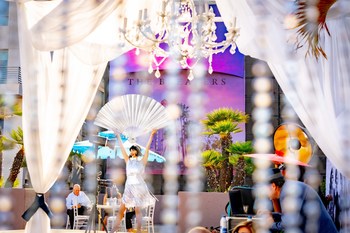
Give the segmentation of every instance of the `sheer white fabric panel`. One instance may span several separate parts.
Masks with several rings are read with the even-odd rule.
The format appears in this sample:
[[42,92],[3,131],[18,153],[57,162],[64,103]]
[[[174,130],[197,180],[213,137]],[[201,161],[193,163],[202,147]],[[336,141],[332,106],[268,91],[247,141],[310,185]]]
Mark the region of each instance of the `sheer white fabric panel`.
[[[270,22],[269,27],[264,29],[269,34],[263,36],[271,39],[262,42],[259,38],[258,32],[256,28],[259,22],[259,18],[247,0],[237,0],[233,1],[227,0],[217,0],[217,7],[226,26],[236,17],[236,24],[239,29],[239,36],[237,39],[238,48],[241,53],[263,60],[260,50],[264,47],[264,52],[270,61],[281,61],[281,57],[285,57],[285,51],[280,47],[276,50],[276,44],[285,45],[284,32],[281,20],[275,17],[271,17],[268,15],[264,15],[264,20]],[[268,6],[269,1],[266,1],[266,7],[264,0],[264,5],[266,8],[270,7],[278,12],[279,15],[283,16],[283,11],[275,6]]]
[[[61,1],[51,1],[40,2],[34,1],[26,3],[26,8],[31,10],[27,14],[29,19],[36,19],[32,25],[28,25],[31,29],[34,47],[40,50],[50,51],[69,46],[78,42],[87,37],[98,26],[116,10],[121,1],[115,0],[95,1],[97,0],[87,0]],[[52,5],[56,6],[52,9]],[[64,32],[64,39],[62,36]]]
[[[90,0],[66,1],[59,0],[60,1],[35,1],[24,3],[23,8],[26,12],[31,38],[32,36],[33,45],[37,50],[48,51],[69,47],[72,52],[86,64],[96,65],[111,60],[120,54],[131,49],[131,46],[127,44],[120,48],[120,41],[121,35],[119,29],[122,25],[123,20],[122,16],[126,6],[115,0],[100,1]],[[87,56],[87,54],[93,54],[93,56]]]
[[[17,2],[18,14],[21,66],[23,85],[23,125],[27,164],[33,187],[36,193],[46,193],[54,183],[62,169],[90,107],[106,67],[107,59],[120,55],[122,51],[117,49],[117,42],[108,44],[104,42],[106,35],[100,34],[99,39],[89,41],[94,35],[94,29],[98,30],[98,20],[88,29],[85,21],[74,14],[66,7],[51,1],[39,2]],[[26,224],[25,232],[50,232],[50,219],[40,208]],[[66,8],[66,17],[60,17],[60,20],[70,18],[68,22],[74,26],[67,26],[68,31],[64,31],[62,27],[55,26],[58,22],[56,18],[54,24],[50,27],[50,17],[58,17],[58,7]],[[106,6],[107,10],[96,17],[107,19],[111,8]],[[40,35],[40,29],[48,30],[47,34]],[[77,35],[70,36],[72,32],[70,28],[74,28],[74,32],[78,32]],[[69,42],[75,47],[65,47]],[[73,1],[78,6],[80,1]],[[101,1],[107,3],[113,1]],[[50,16],[51,12],[57,12]],[[86,9],[81,6],[81,10]],[[79,26],[80,22],[84,24]],[[99,53],[100,49],[103,54]]]
[[[344,161],[345,156],[342,144],[344,140],[344,135],[341,131],[344,121],[338,119],[350,108],[349,99],[349,83],[350,71],[345,62],[349,60],[350,48],[350,36],[349,11],[348,2],[339,0],[331,9],[327,22],[331,37],[323,30],[320,37],[321,44],[328,56],[327,60],[321,57],[318,61],[311,57],[305,57],[305,49],[297,50],[297,64],[291,64],[287,58],[287,32],[283,27],[283,19],[287,11],[287,1],[264,1],[264,6],[270,15],[263,15],[270,20],[268,41],[259,41],[255,29],[260,16],[254,7],[255,1],[239,0],[235,1],[225,0],[217,0],[217,5],[226,24],[232,17],[237,17],[237,22],[241,35],[237,42],[238,47],[242,53],[267,61],[275,77],[300,118],[322,150],[334,165],[346,176],[350,179],[350,168]],[[295,65],[294,69],[298,70],[296,77],[291,81],[288,75],[288,69],[293,69],[290,65]]]
[[[329,20],[327,24],[332,36],[324,35],[326,52],[329,60],[321,58],[319,62],[308,58],[304,63],[301,59],[297,67],[299,71],[294,81],[294,86],[290,85],[284,69],[288,63],[282,64],[268,63],[275,75],[281,87],[285,92],[299,116],[315,140],[331,162],[346,176],[350,179],[350,171],[349,166],[344,159],[345,155],[342,143],[345,135],[342,133],[342,129],[344,121],[345,111],[349,111],[350,104],[349,89],[350,91],[349,76],[350,73],[348,65],[341,65],[341,62],[346,61],[350,51],[348,45],[346,49],[345,44],[349,45],[350,41],[349,34],[345,40],[338,37],[343,30],[350,30],[349,25],[349,18],[337,19]],[[336,43],[344,40],[344,44]],[[348,22],[346,27],[346,20]]]

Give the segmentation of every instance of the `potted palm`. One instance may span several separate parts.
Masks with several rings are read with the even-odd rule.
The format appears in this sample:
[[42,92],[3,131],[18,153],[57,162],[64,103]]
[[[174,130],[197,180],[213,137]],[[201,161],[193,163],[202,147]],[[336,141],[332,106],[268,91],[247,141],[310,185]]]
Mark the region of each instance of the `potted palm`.
[[228,149],[231,155],[229,159],[230,164],[232,164],[235,170],[235,174],[233,178],[232,185],[232,187],[237,186],[241,186],[245,184],[245,180],[247,175],[251,175],[252,174],[254,169],[254,165],[252,159],[248,157],[245,157],[244,154],[248,154],[252,153],[254,148],[253,148],[251,140],[246,142],[236,142],[230,145]]
[[205,168],[206,176],[207,190],[211,192],[213,192],[218,191],[219,187],[219,177],[221,165],[223,161],[223,157],[222,157],[221,153],[215,150],[211,149],[212,150],[207,150],[202,153],[203,168],[204,167]]
[[227,191],[231,184],[233,177],[233,167],[230,165],[229,160],[230,153],[228,150],[232,142],[232,138],[231,134],[233,134],[243,131],[239,126],[240,123],[246,123],[250,117],[243,112],[229,108],[220,108],[208,113],[205,120],[202,121],[206,130],[204,134],[209,136],[215,135],[219,135],[219,143],[221,148],[221,152],[222,160],[220,163],[219,182],[218,191],[221,192]]

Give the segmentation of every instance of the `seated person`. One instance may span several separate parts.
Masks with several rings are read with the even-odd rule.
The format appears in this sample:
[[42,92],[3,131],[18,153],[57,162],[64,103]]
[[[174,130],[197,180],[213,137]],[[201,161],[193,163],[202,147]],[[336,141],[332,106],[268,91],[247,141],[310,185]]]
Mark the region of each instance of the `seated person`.
[[[118,200],[118,203],[120,203],[120,200],[122,196],[117,187],[114,183],[112,187],[106,187],[106,190],[103,201],[103,204],[109,204],[113,203],[113,200]],[[116,202],[115,204],[117,204]]]
[[233,230],[233,233],[255,233],[255,230],[253,226],[253,222],[250,220],[242,222],[237,225],[236,226]]
[[78,212],[78,215],[82,215],[88,211],[86,210],[90,210],[92,206],[92,204],[90,200],[86,194],[82,191],[79,184],[75,184],[73,187],[73,191],[67,196],[66,200],[67,214],[69,217],[70,225],[71,229],[73,229],[74,217],[74,213],[73,208],[77,208]]
[[[112,187],[106,187],[106,191],[103,200],[103,204],[106,205],[115,205],[120,203],[120,200],[122,196],[117,187],[114,183]],[[108,217],[113,214],[107,211],[104,212],[104,217],[103,221],[106,227]]]
[[[272,173],[269,179],[271,192],[270,193],[270,200],[279,199],[281,206],[281,217],[280,221],[274,221],[271,216],[268,220],[271,224],[270,230],[279,232],[283,231],[289,227],[298,228],[299,232],[307,232],[307,218],[310,211],[310,202],[313,204],[312,209],[318,214],[314,220],[315,225],[316,229],[312,228],[314,231],[312,232],[325,233],[336,233],[338,232],[335,225],[324,206],[319,196],[315,190],[311,187],[303,182],[285,179],[282,174],[278,173]],[[288,208],[285,199],[289,197],[288,189],[289,191],[292,187],[298,202],[297,208],[295,213],[298,218],[295,218],[290,212],[288,215],[284,215],[284,210]],[[299,220],[297,221],[291,221],[293,220]]]

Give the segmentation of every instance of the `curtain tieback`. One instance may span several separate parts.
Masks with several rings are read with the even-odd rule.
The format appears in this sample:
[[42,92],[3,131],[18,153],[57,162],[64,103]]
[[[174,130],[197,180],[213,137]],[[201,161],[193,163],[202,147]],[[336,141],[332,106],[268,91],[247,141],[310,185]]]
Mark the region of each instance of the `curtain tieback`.
[[31,217],[35,214],[36,211],[40,208],[51,218],[53,215],[44,199],[44,194],[42,193],[36,193],[36,196],[34,201],[30,207],[23,213],[22,218],[27,221],[29,221]]

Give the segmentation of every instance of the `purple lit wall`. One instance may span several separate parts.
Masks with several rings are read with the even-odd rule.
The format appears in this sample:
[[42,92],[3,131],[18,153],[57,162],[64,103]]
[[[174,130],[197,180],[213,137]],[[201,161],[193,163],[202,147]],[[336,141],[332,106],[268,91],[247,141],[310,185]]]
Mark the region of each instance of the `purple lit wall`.
[[[208,98],[204,101],[206,112],[208,112],[221,107],[230,107],[238,110],[245,111],[244,87],[245,87],[243,78],[238,77],[226,74],[215,73],[206,77],[206,84],[204,90]],[[152,92],[151,97],[160,102],[164,99],[165,91],[165,87],[164,83],[166,76],[163,72],[161,78],[157,79],[152,74],[147,77],[145,77],[139,73],[130,73],[123,82],[127,89],[126,94],[139,94],[138,88],[141,82],[151,82],[152,88]],[[180,89],[181,95],[181,103],[188,105],[189,100],[188,96],[190,92],[190,88],[191,82],[187,80],[187,72],[185,71],[180,73],[181,77],[180,81],[181,81]],[[115,80],[111,79],[110,82],[110,99],[114,97],[113,85],[115,84]],[[112,74],[114,69],[111,65],[111,72]]]
[[[244,55],[240,53],[237,49],[235,54],[232,55],[227,49],[224,53],[213,55],[213,60],[212,65],[214,72],[228,74],[244,78]],[[141,51],[137,56],[134,49],[125,54],[122,58],[118,58],[110,62],[112,67],[115,64],[120,64],[121,60],[127,59],[124,68],[128,73],[143,71],[148,69],[149,62],[145,62],[149,59],[147,54]],[[160,67],[160,70],[165,70],[167,62],[166,60]],[[207,60],[204,62],[207,67],[209,66]],[[157,69],[156,68],[153,64],[153,69]]]

